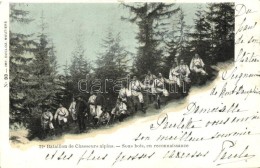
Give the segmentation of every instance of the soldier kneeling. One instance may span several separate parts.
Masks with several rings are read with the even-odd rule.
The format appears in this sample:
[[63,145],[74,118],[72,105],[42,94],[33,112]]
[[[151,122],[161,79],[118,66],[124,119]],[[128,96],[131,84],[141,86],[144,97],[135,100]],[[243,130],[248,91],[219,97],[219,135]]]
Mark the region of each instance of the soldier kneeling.
[[127,116],[127,107],[125,103],[126,102],[123,102],[121,98],[118,98],[117,103],[115,109],[114,107],[111,113],[113,116],[114,114],[114,117],[118,118],[118,119],[121,123]]
[[103,125],[107,125],[109,122],[111,118],[111,117],[109,112],[105,110],[101,115],[99,121],[100,124]]

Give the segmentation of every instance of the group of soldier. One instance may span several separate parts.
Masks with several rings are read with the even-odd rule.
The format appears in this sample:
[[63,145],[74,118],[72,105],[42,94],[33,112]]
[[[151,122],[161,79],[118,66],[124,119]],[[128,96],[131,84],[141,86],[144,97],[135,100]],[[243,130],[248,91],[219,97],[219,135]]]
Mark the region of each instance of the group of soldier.
[[203,61],[197,53],[191,60],[189,67],[181,58],[180,63],[176,56],[172,67],[169,73],[169,79],[164,78],[162,74],[160,73],[156,76],[149,71],[145,77],[144,82],[139,81],[135,75],[133,77],[129,84],[123,83],[118,95],[116,105],[109,111],[105,104],[112,102],[107,102],[101,92],[91,92],[88,101],[85,101],[83,95],[79,95],[73,98],[73,99],[68,110],[60,103],[58,108],[53,117],[52,113],[46,108],[42,114],[41,120],[43,131],[49,130],[54,131],[54,126],[52,122],[54,120],[56,120],[61,130],[64,125],[68,125],[68,119],[69,113],[73,121],[78,124],[79,132],[84,132],[86,128],[86,118],[88,118],[88,124],[95,126],[102,124],[108,124],[114,122],[115,120],[122,121],[128,116],[132,114],[137,111],[140,105],[142,111],[145,113],[144,100],[143,91],[146,90],[148,94],[150,102],[155,101],[155,99],[159,109],[160,107],[160,97],[163,96],[168,97],[169,93],[165,86],[166,83],[171,84],[176,84],[179,88],[183,82],[189,83],[190,81],[189,76],[191,72],[205,76],[207,73],[204,67],[205,66]]

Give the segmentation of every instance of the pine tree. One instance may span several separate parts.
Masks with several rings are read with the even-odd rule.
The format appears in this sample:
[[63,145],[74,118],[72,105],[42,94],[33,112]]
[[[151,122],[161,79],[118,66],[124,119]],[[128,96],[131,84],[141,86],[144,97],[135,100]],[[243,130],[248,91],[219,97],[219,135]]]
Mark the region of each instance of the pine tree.
[[214,4],[209,4],[208,8],[209,10],[207,14],[207,18],[209,21],[211,25],[212,31],[212,57],[214,60],[214,62],[221,61],[225,61],[230,59],[234,57],[234,7],[234,3],[212,3]]
[[[72,57],[71,64],[69,67],[69,76],[67,76],[67,84],[71,91],[71,98],[73,95],[77,95],[80,91],[78,87],[78,82],[81,80],[86,80],[86,78],[86,77],[90,72],[92,68],[90,65],[90,62],[88,61],[85,53],[86,51],[83,45],[84,45],[83,39],[82,38],[82,34],[77,35],[76,44],[74,51],[72,53]],[[91,80],[89,79],[87,79],[87,80]]]
[[[121,40],[120,33],[114,36],[111,31],[108,31],[107,35],[104,40],[103,38],[103,42],[101,45],[102,48],[98,58],[96,61],[97,68],[95,70],[95,77],[96,79],[100,79],[102,83],[102,90],[104,93],[108,93],[107,95],[111,102],[112,100],[114,103],[117,96],[117,94],[114,89],[119,89],[122,83],[118,81],[120,81],[125,82],[129,68],[128,61],[129,63],[128,55],[130,54],[121,44]],[[112,88],[117,85],[118,83],[118,88]],[[106,84],[104,83],[107,82]]]
[[211,43],[212,39],[211,34],[211,26],[209,22],[207,20],[205,16],[206,16],[206,11],[201,8],[203,7],[199,6],[197,12],[195,13],[196,17],[194,20],[195,25],[195,29],[190,35],[192,38],[190,45],[194,48],[195,48],[192,54],[193,55],[196,53],[198,53],[205,63],[211,63],[212,58],[210,57],[211,53]]
[[[13,31],[11,26],[10,31],[10,88],[10,123],[17,122],[23,122],[28,121],[29,111],[26,104],[27,97],[26,94],[29,89],[29,84],[26,79],[30,74],[30,70],[29,65],[32,61],[33,57],[33,51],[36,44],[34,40],[32,40],[32,35],[19,33]],[[19,5],[15,4],[10,4],[10,20],[11,24],[15,24],[24,25],[28,24],[33,20],[28,17],[29,12],[21,8],[23,7],[20,3]]]
[[174,4],[156,3],[139,3],[135,5],[124,4],[125,7],[129,9],[132,16],[126,19],[122,18],[136,24],[139,28],[139,32],[136,37],[139,42],[139,45],[136,59],[134,65],[136,68],[137,75],[141,76],[147,73],[147,69],[154,73],[161,69],[162,63],[163,50],[160,46],[163,34],[165,33],[165,29],[163,29],[167,24],[167,20],[180,9],[178,8],[173,9]]
[[[96,61],[97,66],[98,66],[96,70],[97,74],[98,77],[105,78],[123,77],[126,76],[127,70],[128,68],[129,70],[129,64],[128,66],[129,59],[127,58],[130,53],[127,51],[125,49],[121,44],[121,37],[119,32],[115,37],[114,37],[111,31],[109,31],[106,38],[102,40],[104,41],[101,45],[102,49],[103,47],[103,52],[99,53],[99,55],[100,55]],[[104,71],[104,74],[100,72],[100,71]]]
[[63,70],[65,77],[68,77],[69,75],[69,67],[67,59],[65,65],[63,65]]
[[115,59],[116,65],[118,69],[118,71],[122,73],[121,76],[125,76],[129,68],[129,65],[128,64],[130,60],[129,57],[130,54],[132,56],[133,54],[125,49],[125,47],[121,45],[121,37],[120,33],[118,33],[115,38],[115,43],[113,49],[114,47],[115,53],[114,51],[115,57]]
[[189,38],[188,34],[190,31],[191,27],[187,25],[184,19],[185,18],[185,14],[184,14],[183,10],[180,10],[179,19],[177,25],[177,29],[179,33],[178,33],[177,37],[178,41],[177,40],[178,46],[178,52],[181,58],[187,61],[189,60],[189,56],[188,47]]
[[[180,9],[177,18],[172,18],[172,23],[170,31],[166,33],[166,39],[165,37],[164,41],[166,44],[166,51],[168,56],[164,59],[165,64],[164,67],[164,71],[165,75],[168,75],[169,70],[172,66],[175,58],[180,59],[184,59],[187,64],[190,60],[190,52],[189,39],[189,35],[191,28],[191,26],[187,25],[185,21],[185,15],[182,9]],[[178,57],[176,56],[179,55]]]
[[[30,66],[31,72],[27,78],[31,85],[30,89],[27,93],[27,99],[26,103],[29,108],[35,115],[39,115],[42,110],[41,108],[46,105],[49,106],[53,106],[53,101],[57,92],[55,80],[57,76],[57,65],[56,58],[53,45],[49,43],[48,37],[45,31],[47,25],[44,21],[44,17],[42,12],[40,28],[41,28],[41,32],[39,33],[37,45],[34,51],[34,58]],[[57,108],[56,106],[52,109]]]
[[50,77],[53,82],[54,88],[55,93],[54,94],[51,98],[50,96],[51,104],[53,110],[58,107],[61,102],[65,104],[67,103],[64,103],[66,99],[69,99],[69,96],[67,92],[66,91],[66,78],[62,75],[58,74],[58,65],[56,55],[55,47],[52,41],[48,54],[50,66],[51,72]]
[[51,42],[50,49],[48,53],[49,60],[51,71],[52,72],[51,76],[54,77],[58,75],[58,64],[56,54],[55,47],[53,42]]

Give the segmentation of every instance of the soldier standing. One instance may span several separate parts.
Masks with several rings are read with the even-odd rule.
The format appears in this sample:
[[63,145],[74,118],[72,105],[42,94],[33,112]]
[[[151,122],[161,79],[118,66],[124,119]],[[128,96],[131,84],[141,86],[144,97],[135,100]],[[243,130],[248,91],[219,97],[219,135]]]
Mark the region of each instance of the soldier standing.
[[147,92],[148,90],[148,93],[149,101],[152,102],[152,97],[154,97],[152,93],[153,82],[156,78],[157,77],[150,72],[152,71],[148,71],[147,75],[145,77],[144,83],[146,88],[148,88]]
[[[145,112],[144,106],[144,102],[143,95],[141,91],[144,86],[139,80],[138,81],[135,75],[130,83],[130,87],[131,95],[135,97],[138,97],[139,102],[141,105],[142,111]],[[136,112],[137,110],[137,105],[135,108]]]
[[95,94],[92,90],[90,94],[92,96],[90,96],[88,101],[90,113],[89,119],[92,123],[93,121],[95,116],[97,115],[95,106],[96,98],[97,97],[96,94],[96,92]]
[[161,73],[159,73],[158,76],[158,78],[154,80],[153,86],[154,88],[154,92],[156,95],[158,108],[160,109],[161,101],[161,95],[165,96],[165,97],[169,96],[169,92],[165,89],[165,83],[169,83],[169,81],[163,77]]
[[69,114],[68,110],[64,107],[63,106],[62,102],[61,104],[60,102],[59,107],[56,112],[54,116],[54,119],[57,120],[58,120],[58,124],[61,129],[62,129],[63,124],[67,124],[68,120],[67,118]]
[[86,111],[87,113],[87,108],[88,106],[86,101],[84,101],[82,96],[80,95],[78,96],[77,97],[76,105],[75,107],[77,115],[78,122],[79,128],[79,132],[81,133],[86,129],[85,120],[85,116],[87,115]]
[[104,110],[105,104],[105,99],[103,95],[102,95],[100,91],[99,91],[96,98],[95,103],[95,108],[96,112],[95,123],[96,125],[99,121],[100,117],[102,114]]
[[76,107],[76,102],[74,96],[72,99],[72,103],[70,104],[69,111],[71,114],[73,121],[76,122],[77,120]]

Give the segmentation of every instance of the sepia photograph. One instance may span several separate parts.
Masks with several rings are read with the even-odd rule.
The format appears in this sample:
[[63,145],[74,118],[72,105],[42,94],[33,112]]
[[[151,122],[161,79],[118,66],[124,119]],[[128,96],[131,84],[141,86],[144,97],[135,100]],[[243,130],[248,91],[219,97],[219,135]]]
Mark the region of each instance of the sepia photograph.
[[219,70],[218,63],[232,64],[234,60],[234,26],[235,20],[234,3],[156,3],[87,3],[83,4],[49,3],[10,3],[10,42],[10,95],[9,99],[10,107],[9,115],[10,127],[10,143],[29,143],[28,141],[39,140],[46,141],[60,138],[67,134],[86,134],[97,129],[115,127],[126,120],[137,120],[141,117],[148,117],[161,112],[165,105],[189,97],[189,89],[195,86],[202,88],[215,79]]

